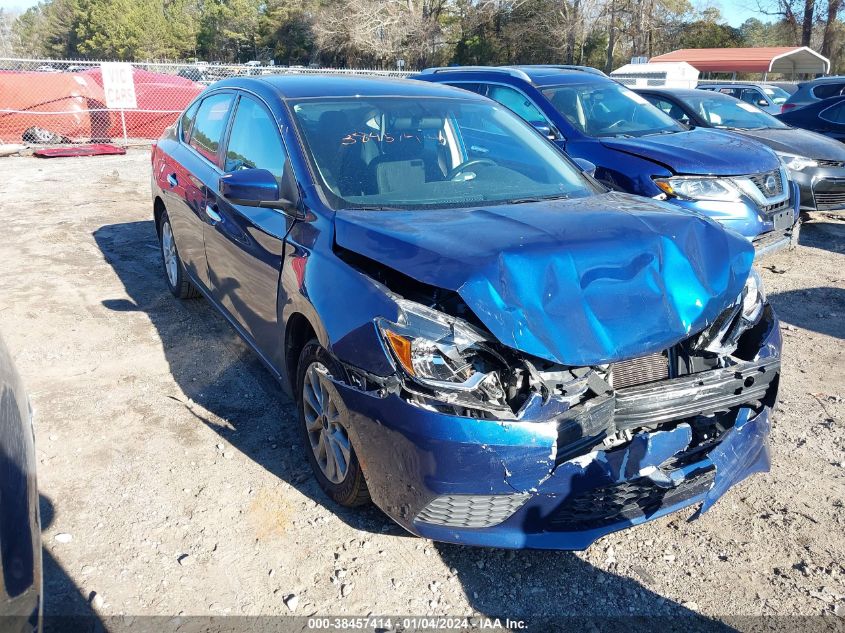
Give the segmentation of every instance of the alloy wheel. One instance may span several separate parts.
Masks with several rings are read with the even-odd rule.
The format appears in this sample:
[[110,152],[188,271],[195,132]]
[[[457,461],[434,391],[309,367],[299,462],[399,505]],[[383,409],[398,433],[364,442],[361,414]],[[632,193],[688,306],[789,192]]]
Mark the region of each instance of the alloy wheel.
[[161,236],[162,252],[166,273],[171,286],[176,287],[178,279],[178,258],[172,231],[171,227],[169,222],[164,222],[162,229],[162,238]]
[[351,456],[351,447],[347,431],[341,421],[341,415],[333,394],[325,385],[326,377],[330,375],[323,363],[315,362],[308,367],[304,377],[302,398],[306,428],[310,445],[318,465],[326,479],[333,483],[338,484],[344,480],[348,472]]

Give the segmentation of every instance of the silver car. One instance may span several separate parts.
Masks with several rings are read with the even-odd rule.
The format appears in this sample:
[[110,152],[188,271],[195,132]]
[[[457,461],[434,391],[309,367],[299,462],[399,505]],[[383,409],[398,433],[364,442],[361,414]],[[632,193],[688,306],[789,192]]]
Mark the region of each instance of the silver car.
[[697,85],[697,89],[716,91],[736,98],[751,104],[762,110],[771,114],[780,114],[782,105],[790,98],[789,92],[776,85],[768,83],[706,83]]

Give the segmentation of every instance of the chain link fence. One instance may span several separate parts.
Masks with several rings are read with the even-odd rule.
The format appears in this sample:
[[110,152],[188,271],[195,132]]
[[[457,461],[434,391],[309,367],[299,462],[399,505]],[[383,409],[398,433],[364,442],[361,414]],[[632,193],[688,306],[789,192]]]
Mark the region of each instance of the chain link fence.
[[147,62],[131,64],[135,107],[109,108],[104,83],[104,61],[0,58],[0,144],[55,145],[72,143],[111,142],[123,145],[142,144],[159,137],[194,97],[215,81],[230,77],[287,74],[321,74],[405,77],[412,73],[392,70],[323,68],[298,66],[224,65],[201,63],[169,63]]

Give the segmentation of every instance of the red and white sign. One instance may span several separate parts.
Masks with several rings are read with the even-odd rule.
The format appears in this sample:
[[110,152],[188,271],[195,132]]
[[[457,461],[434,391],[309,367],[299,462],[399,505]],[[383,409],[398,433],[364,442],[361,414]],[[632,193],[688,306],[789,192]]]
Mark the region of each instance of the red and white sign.
[[102,77],[106,103],[106,107],[110,109],[137,109],[137,103],[132,64],[121,62],[103,62],[101,66]]

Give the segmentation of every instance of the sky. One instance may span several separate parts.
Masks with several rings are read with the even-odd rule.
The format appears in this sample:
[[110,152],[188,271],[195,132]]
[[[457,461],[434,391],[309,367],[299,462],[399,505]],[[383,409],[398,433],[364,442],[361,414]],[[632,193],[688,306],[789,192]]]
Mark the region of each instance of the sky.
[[[731,26],[738,27],[749,17],[759,17],[764,21],[769,21],[771,18],[759,15],[756,9],[756,0],[722,0],[713,4],[718,5],[724,18]],[[9,10],[22,11],[31,6],[37,4],[37,0],[0,0],[0,8]]]
[[[764,22],[773,21],[772,17],[760,14],[755,0],[741,0],[737,1],[725,0],[713,3],[720,9],[722,16],[728,24],[734,27],[738,27],[750,17],[756,17]],[[0,0],[1,3],[7,0]]]

